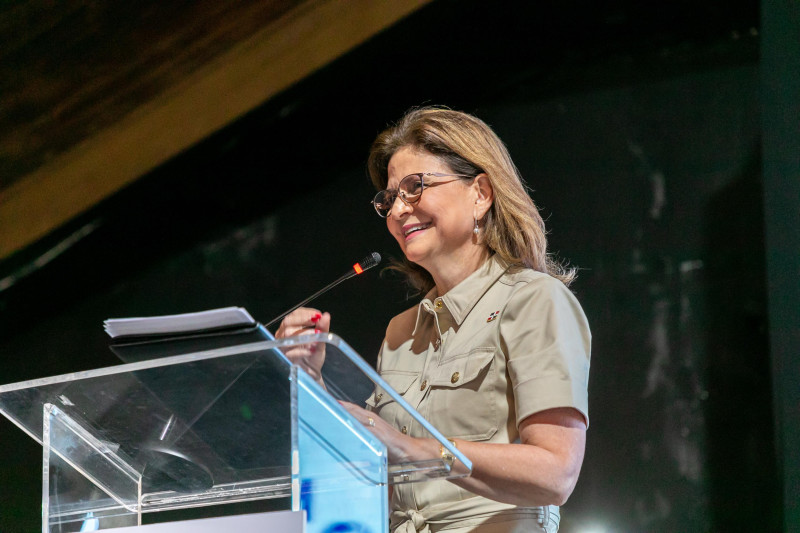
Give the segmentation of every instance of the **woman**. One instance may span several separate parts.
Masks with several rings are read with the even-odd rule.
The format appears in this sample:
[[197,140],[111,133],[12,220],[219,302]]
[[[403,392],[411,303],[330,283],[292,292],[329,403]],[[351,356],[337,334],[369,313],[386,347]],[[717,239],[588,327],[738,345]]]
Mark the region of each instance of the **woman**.
[[[561,268],[547,256],[544,224],[502,142],[486,124],[471,115],[440,108],[424,108],[410,111],[397,125],[379,134],[372,147],[368,165],[371,178],[379,191],[373,203],[405,255],[404,269],[411,283],[425,295],[420,303],[390,321],[377,365],[383,378],[463,452],[473,463],[472,475],[466,478],[395,486],[392,495],[391,531],[476,531],[484,533],[558,530],[558,506],[565,502],[575,486],[583,458],[588,417],[587,389],[590,347],[589,328],[581,308],[567,287],[575,273]],[[408,460],[439,456],[440,444],[426,437],[392,400],[377,393],[368,402],[368,410],[349,405],[350,412],[387,444],[391,456]],[[330,314],[302,308],[287,317],[276,334],[280,337],[330,329]],[[318,377],[324,355],[306,365]]]

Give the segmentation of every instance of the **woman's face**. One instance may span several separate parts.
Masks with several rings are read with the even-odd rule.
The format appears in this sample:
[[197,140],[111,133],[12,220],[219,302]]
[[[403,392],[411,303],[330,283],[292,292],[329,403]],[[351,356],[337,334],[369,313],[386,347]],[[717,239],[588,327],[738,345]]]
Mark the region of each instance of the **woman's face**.
[[[470,180],[450,177],[425,177],[427,182],[452,182],[425,188],[418,202],[407,206],[402,200],[396,200],[387,219],[387,227],[399,244],[408,260],[423,267],[435,277],[442,268],[450,268],[453,262],[467,260],[476,251],[473,236],[475,205],[478,195]],[[387,189],[396,189],[400,181],[409,174],[435,172],[452,174],[453,170],[432,154],[413,147],[404,147],[397,151],[389,161]]]

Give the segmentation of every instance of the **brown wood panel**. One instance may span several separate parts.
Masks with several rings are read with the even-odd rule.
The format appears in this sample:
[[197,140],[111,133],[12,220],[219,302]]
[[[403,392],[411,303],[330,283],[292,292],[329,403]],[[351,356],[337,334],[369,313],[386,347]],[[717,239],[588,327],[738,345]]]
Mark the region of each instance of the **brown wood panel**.
[[0,259],[30,244],[178,153],[192,145],[425,4],[429,0],[394,0],[390,2],[376,2],[372,0],[311,0],[295,7],[271,23],[194,70],[102,130],[48,161],[1,191],[0,202]]
[[26,0],[26,2],[0,2],[0,169],[0,188],[5,187],[72,146],[103,129],[212,59],[301,4],[303,0],[265,0],[245,2],[230,0],[193,0],[118,2]]

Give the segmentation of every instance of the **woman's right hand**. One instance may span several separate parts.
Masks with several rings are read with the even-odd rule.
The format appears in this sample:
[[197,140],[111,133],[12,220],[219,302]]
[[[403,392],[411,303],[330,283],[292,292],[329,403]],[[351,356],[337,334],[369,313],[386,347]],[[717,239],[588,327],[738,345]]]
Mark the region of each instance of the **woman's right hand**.
[[[277,339],[301,335],[308,335],[316,333],[327,333],[330,328],[331,317],[329,313],[310,308],[299,308],[288,315],[283,319],[275,334]],[[322,383],[322,368],[325,358],[325,343],[310,343],[283,348],[283,353],[294,363],[301,367],[317,382]]]

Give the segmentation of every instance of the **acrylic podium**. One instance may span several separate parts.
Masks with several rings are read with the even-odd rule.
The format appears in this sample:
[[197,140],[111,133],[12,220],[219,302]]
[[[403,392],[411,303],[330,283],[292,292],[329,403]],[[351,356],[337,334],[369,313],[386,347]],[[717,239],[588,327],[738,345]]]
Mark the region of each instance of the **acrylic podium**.
[[[385,445],[341,405],[340,400],[362,405],[378,389],[411,413],[419,425],[417,435],[436,439],[469,469],[470,461],[404,401],[350,346],[332,333],[220,348],[154,359],[54,377],[0,386],[0,412],[43,446],[42,532],[48,533],[111,529],[161,521],[157,512],[274,498],[290,499],[292,511],[305,511],[305,531],[311,533],[342,532],[379,533],[388,530],[388,485],[450,477],[450,466],[439,455],[407,463],[391,463]],[[311,345],[326,353],[322,386],[286,357]]]

